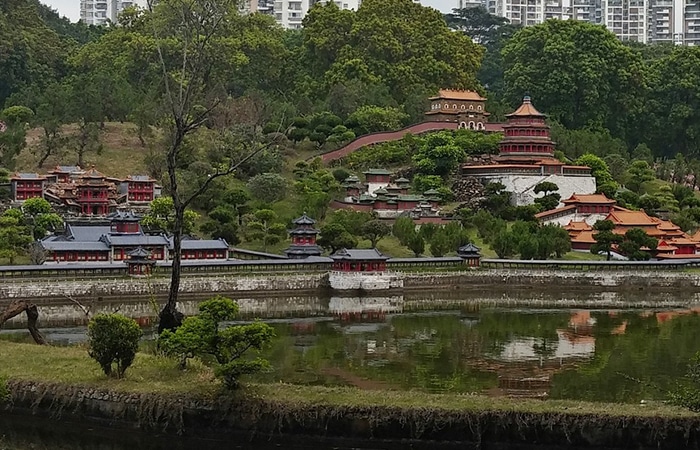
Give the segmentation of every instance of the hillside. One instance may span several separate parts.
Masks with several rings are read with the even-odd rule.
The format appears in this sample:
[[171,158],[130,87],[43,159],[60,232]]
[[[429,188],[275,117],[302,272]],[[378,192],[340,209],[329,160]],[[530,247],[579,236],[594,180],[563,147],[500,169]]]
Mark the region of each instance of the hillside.
[[[137,136],[136,128],[133,124],[125,123],[105,123],[105,129],[101,135],[102,150],[98,153],[88,153],[85,157],[86,168],[92,165],[108,176],[125,177],[129,175],[144,174],[148,173],[146,162],[147,156],[152,150],[141,145]],[[33,172],[44,172],[57,165],[72,165],[77,164],[78,158],[74,150],[69,150],[70,146],[47,159],[43,168],[37,168],[37,162],[39,161],[38,148],[41,144],[43,130],[38,127],[27,132],[27,145],[16,158],[16,171]],[[77,125],[65,125],[62,130],[64,137],[71,137],[76,131]]]

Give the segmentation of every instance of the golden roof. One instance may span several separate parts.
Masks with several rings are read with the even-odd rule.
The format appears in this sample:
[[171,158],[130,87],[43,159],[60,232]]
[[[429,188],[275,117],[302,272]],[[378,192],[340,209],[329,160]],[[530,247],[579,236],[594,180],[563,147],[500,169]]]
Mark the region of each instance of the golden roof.
[[519,108],[511,114],[507,114],[506,117],[545,117],[545,115],[541,113],[532,105],[530,96],[526,96],[523,98],[523,102]]
[[486,98],[480,96],[477,92],[469,90],[463,90],[441,89],[437,96],[429,98],[432,100],[440,99],[453,100],[457,100],[480,101],[486,101]]

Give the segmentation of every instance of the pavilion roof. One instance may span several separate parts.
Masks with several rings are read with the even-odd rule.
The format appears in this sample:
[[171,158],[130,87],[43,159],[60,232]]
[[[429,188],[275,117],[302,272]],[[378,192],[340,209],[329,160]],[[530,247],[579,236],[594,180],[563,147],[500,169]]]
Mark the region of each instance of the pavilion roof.
[[545,115],[541,113],[532,105],[530,96],[525,96],[521,105],[518,109],[512,113],[506,115],[507,118],[516,117],[545,117]]
[[616,225],[629,226],[652,226],[656,227],[659,221],[651,217],[642,210],[638,211],[611,211],[606,220],[612,220]]
[[592,230],[592,228],[589,224],[584,221],[575,221],[571,220],[564,228],[568,231],[588,231]]
[[343,248],[335,252],[331,257],[334,260],[360,260],[364,261],[371,260],[380,260],[384,261],[390,258],[383,254],[375,248],[371,249],[347,249]]
[[571,237],[571,242],[592,244],[596,243],[592,230],[584,230]]
[[574,193],[570,198],[562,201],[564,204],[575,203],[601,204],[614,204],[617,202],[615,200],[607,198],[604,194],[578,194]]

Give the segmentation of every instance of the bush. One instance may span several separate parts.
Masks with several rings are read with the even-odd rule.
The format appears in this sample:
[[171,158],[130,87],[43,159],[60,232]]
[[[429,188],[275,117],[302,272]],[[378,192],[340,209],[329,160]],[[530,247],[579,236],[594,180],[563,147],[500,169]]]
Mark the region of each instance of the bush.
[[244,325],[231,326],[224,329],[219,329],[220,322],[233,320],[238,315],[238,304],[227,298],[218,296],[199,304],[200,315],[186,318],[181,326],[174,333],[166,329],[159,337],[159,345],[166,355],[176,357],[180,368],[185,369],[188,359],[198,356],[209,362],[212,358],[215,362],[215,374],[223,379],[224,385],[230,389],[238,388],[240,375],[258,372],[269,366],[268,362],[261,358],[248,359],[244,357],[248,349],[261,350],[274,336],[274,330],[268,325],[260,322]]
[[[134,320],[118,314],[99,314],[92,318],[88,325],[88,333],[89,355],[99,363],[104,373],[108,376],[123,377],[126,370],[132,363],[135,357],[142,332],[138,325]],[[116,372],[112,367],[116,363]]]
[[700,386],[700,351],[691,358],[689,363],[688,370],[684,384],[678,386],[675,391],[669,392],[669,400],[671,404],[687,408],[695,412],[700,412],[700,389],[697,388]]
[[0,376],[0,403],[10,400],[11,396],[9,389],[7,386],[7,379],[4,377]]

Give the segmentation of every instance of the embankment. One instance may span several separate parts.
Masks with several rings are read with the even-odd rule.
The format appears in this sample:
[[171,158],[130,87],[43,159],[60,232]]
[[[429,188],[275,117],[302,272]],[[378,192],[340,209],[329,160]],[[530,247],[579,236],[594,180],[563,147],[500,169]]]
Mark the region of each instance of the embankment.
[[[418,393],[412,403],[404,393],[385,392],[382,396],[356,398],[357,391],[315,387],[281,386],[255,386],[235,395],[205,395],[134,393],[112,391],[98,388],[11,380],[6,384],[11,397],[1,408],[15,416],[30,415],[80,423],[107,425],[111,427],[188,436],[215,436],[219,438],[235,435],[262,441],[281,437],[341,440],[346,444],[356,442],[397,443],[405,448],[411,444],[444,448],[462,443],[481,445],[500,443],[543,445],[584,448],[617,448],[700,449],[700,416],[675,409],[646,410],[638,405],[638,412],[630,413],[631,405],[603,405],[547,402],[531,403],[514,402],[489,404],[483,401],[472,401],[469,396],[451,400],[451,407],[442,407],[430,399],[442,397]],[[396,405],[397,396],[404,399],[403,405]]]
[[[539,289],[584,289],[588,291],[608,292],[633,290],[646,291],[650,290],[700,292],[700,276],[695,273],[676,271],[594,271],[548,270],[484,269],[458,272],[403,273],[397,272],[380,275],[347,275],[348,283],[334,283],[340,287],[361,288],[365,293],[379,291],[452,289],[467,290],[478,288]],[[67,299],[113,299],[128,298],[136,301],[168,295],[169,279],[155,277],[138,279],[24,280],[9,280],[0,284],[0,302],[13,299],[54,300],[59,303],[67,303]],[[316,295],[330,290],[329,273],[318,274],[234,276],[188,276],[182,278],[180,292],[189,296],[223,293],[248,297],[278,295]],[[341,278],[342,274],[335,273],[332,277]],[[372,282],[376,278],[383,283]]]

